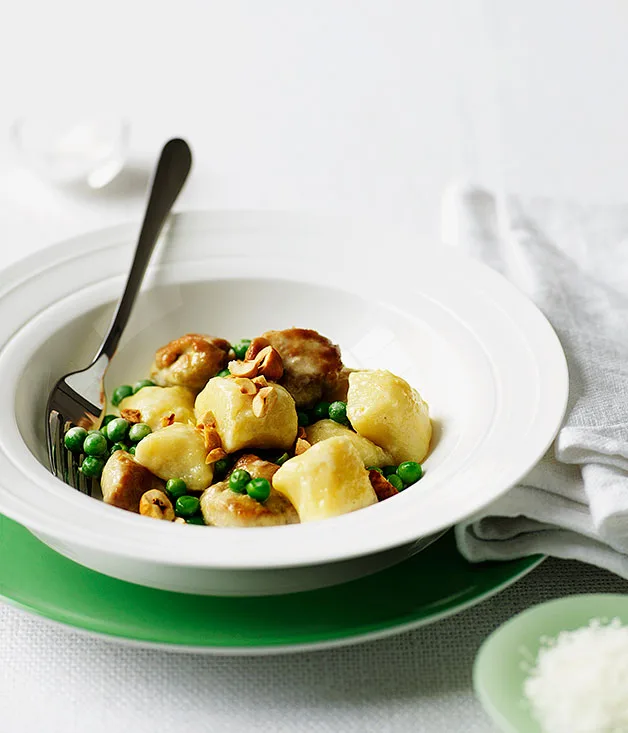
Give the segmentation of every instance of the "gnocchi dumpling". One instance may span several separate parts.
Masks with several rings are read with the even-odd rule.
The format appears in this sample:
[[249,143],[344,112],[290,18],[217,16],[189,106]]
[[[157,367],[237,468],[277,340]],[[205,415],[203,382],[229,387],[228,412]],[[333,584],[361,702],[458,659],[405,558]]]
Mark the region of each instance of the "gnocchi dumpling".
[[181,423],[195,423],[194,405],[194,394],[190,389],[181,386],[163,387],[156,386],[152,387],[148,386],[143,388],[136,393],[123,399],[119,406],[121,417],[128,417],[134,422],[142,422],[148,424],[153,431],[163,427],[162,420],[174,414],[174,422]]
[[273,477],[273,487],[290,501],[297,511],[301,522],[315,521],[340,515],[377,503],[377,497],[369,479],[369,472],[364,468],[363,461],[352,441],[347,436],[335,436],[317,443],[300,455],[290,459],[280,467]]
[[322,419],[305,428],[307,440],[312,445],[316,444],[331,437],[344,436],[350,440],[359,454],[365,467],[373,466],[382,467],[392,463],[392,456],[368,439],[358,434],[349,428],[330,419]]
[[202,432],[190,424],[174,423],[149,434],[136,445],[135,460],[161,479],[179,478],[184,480],[190,491],[202,491],[211,484],[213,477],[213,465],[206,464],[207,450]]
[[390,454],[395,465],[405,461],[422,461],[428,453],[432,432],[432,427],[427,403],[423,401],[418,392],[403,379],[385,370],[365,370],[352,372],[349,376],[349,386],[347,400],[347,415],[356,432],[380,446]]
[[195,411],[198,422],[202,422],[207,413],[212,413],[216,423],[216,429],[222,442],[223,448],[228,454],[244,448],[275,449],[288,450],[295,442],[298,428],[295,402],[287,390],[278,384],[270,383],[258,391],[255,384],[251,380],[231,377],[216,377],[211,379],[195,400]]

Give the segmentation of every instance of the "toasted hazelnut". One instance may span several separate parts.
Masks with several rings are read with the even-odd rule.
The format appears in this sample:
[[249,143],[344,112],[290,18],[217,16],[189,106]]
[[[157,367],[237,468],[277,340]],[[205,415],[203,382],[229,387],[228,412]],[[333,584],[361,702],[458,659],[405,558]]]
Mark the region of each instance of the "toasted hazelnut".
[[276,392],[270,387],[263,387],[255,396],[252,403],[252,410],[254,415],[259,418],[263,417],[267,413],[269,408],[276,399]]
[[144,493],[140,499],[139,508],[139,514],[161,520],[173,521],[175,517],[175,513],[172,504],[166,494],[162,491],[154,489]]
[[126,408],[121,410],[121,416],[129,422],[132,423],[138,423],[142,422],[141,412],[138,409]]
[[206,458],[205,463],[209,465],[215,463],[220,460],[227,457],[227,452],[221,447],[216,447],[209,452]]
[[270,342],[266,338],[260,337],[255,337],[251,342],[246,352],[245,357],[246,361],[254,360],[262,349],[268,346],[270,346]]
[[222,446],[222,441],[217,429],[217,424],[213,412],[209,411],[203,415],[201,422],[197,424],[196,428],[203,436],[205,448],[208,452],[205,463],[210,465],[223,458],[227,455]]
[[169,413],[171,414],[166,415],[161,418],[161,427],[167,427],[171,425],[175,422],[175,414],[173,413]]
[[267,346],[259,352],[256,358],[258,365],[258,373],[268,379],[276,381],[280,379],[283,375],[283,361],[278,351],[271,346]]
[[228,363],[228,368],[231,374],[236,377],[250,378],[258,375],[258,367],[256,361],[239,361],[235,360]]
[[222,442],[219,434],[215,426],[209,425],[198,426],[198,428],[202,433],[206,450],[209,452],[216,448],[222,448]]
[[211,410],[204,413],[204,414],[198,424],[198,427],[216,427],[217,423],[216,424],[216,419],[214,414]]
[[228,368],[232,376],[250,378],[262,376],[268,379],[275,380],[280,379],[283,374],[283,363],[280,354],[272,346],[268,345],[261,349],[254,358],[241,361],[229,361]]
[[295,448],[295,456],[300,455],[308,450],[312,446],[308,441],[304,439],[299,437],[296,441]]
[[236,383],[243,394],[253,395],[257,393],[258,390],[256,385],[250,379],[244,378],[236,378]]

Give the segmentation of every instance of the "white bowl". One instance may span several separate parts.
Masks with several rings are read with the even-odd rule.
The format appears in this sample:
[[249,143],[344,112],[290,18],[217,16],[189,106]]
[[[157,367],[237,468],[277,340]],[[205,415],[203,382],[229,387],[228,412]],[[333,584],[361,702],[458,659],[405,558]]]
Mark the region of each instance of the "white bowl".
[[545,453],[562,419],[567,397],[567,373],[563,353],[553,330],[535,307],[496,273],[440,245],[429,252],[416,251],[400,262],[370,254],[387,250],[381,234],[356,230],[343,224],[296,216],[234,213],[183,213],[172,218],[107,379],[107,389],[145,377],[155,348],[186,331],[209,332],[235,341],[271,329],[295,325],[317,329],[341,345],[347,365],[388,368],[416,386],[430,405],[436,432],[422,481],[383,503],[340,517],[308,524],[256,529],[215,529],[158,522],[104,504],[74,491],[51,475],[47,468],[43,410],[50,387],[63,372],[86,366],[104,334],[128,270],[137,227],[122,227],[87,235],[47,249],[3,272],[0,287],[0,401],[7,407],[0,417],[0,512],[14,518],[59,552],[89,567],[132,582],[176,591],[216,594],[256,594],[294,591],[336,583],[385,567],[420,549],[427,539],[487,505],[520,478]]

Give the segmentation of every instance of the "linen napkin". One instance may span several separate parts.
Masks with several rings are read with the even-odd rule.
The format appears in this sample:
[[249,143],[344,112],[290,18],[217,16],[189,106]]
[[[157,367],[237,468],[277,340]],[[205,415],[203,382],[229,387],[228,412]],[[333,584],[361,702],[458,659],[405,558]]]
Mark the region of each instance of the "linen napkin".
[[497,196],[469,184],[453,187],[445,197],[443,212],[443,238],[499,271],[538,305],[556,330],[567,357],[570,376],[570,395],[566,416],[552,447],[536,467],[516,486],[477,515],[458,525],[456,533],[459,549],[468,560],[510,559],[536,553],[578,560],[604,567],[628,579],[628,206],[585,205],[541,199]]

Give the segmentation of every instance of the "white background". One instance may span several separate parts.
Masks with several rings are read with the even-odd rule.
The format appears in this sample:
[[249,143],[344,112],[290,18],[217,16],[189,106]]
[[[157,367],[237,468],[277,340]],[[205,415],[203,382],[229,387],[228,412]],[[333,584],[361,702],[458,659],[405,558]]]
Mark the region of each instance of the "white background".
[[[148,171],[161,144],[170,136],[185,136],[194,148],[195,168],[178,208],[261,208],[339,211],[404,229],[425,246],[438,246],[441,192],[452,179],[464,178],[512,191],[591,201],[624,201],[628,187],[628,43],[628,4],[622,0],[318,0],[314,1],[108,0],[107,4],[72,0],[3,0],[0,28],[0,264],[4,264],[61,238],[141,216]],[[599,572],[580,582],[578,569],[555,561],[487,607],[398,640],[266,666],[262,661],[197,660],[125,651],[65,635],[7,608],[0,611],[0,729],[3,733],[118,730],[419,731],[492,730],[470,693],[470,664],[480,639],[514,610],[558,592],[574,592],[612,582]],[[132,125],[130,166],[117,181],[99,193],[59,191],[42,184],[20,168],[8,140],[8,129],[17,115],[51,114],[66,110],[127,117]],[[457,660],[445,635],[455,640],[462,652]],[[235,679],[246,681],[237,703]],[[435,655],[423,666],[422,648]],[[555,585],[551,572],[572,584]]]

